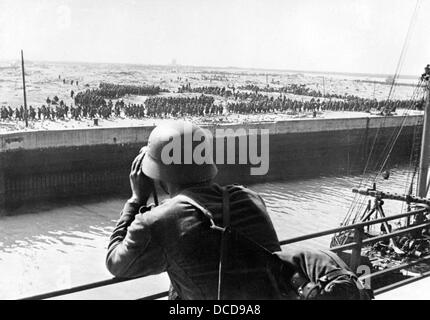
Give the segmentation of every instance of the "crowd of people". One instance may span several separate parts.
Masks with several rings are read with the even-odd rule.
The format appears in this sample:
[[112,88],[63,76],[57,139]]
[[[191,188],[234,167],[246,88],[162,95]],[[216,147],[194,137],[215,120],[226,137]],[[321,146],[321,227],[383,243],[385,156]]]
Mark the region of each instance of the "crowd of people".
[[[74,95],[74,100],[75,104],[84,107],[92,108],[93,107],[98,107],[106,104],[106,99],[117,99],[125,96],[126,95],[155,95],[159,94],[163,90],[156,86],[146,86],[124,85],[119,85],[107,83],[100,83],[99,88],[97,89],[88,89],[85,91],[80,92]],[[70,95],[73,98],[74,93]]]
[[218,96],[224,98],[238,100],[245,100],[253,98],[259,94],[258,90],[250,92],[249,90],[236,90],[235,86],[230,87],[208,86],[196,87],[192,87],[189,83],[178,88],[178,93],[197,93],[209,95],[213,95]]
[[[378,101],[375,99],[368,99],[360,98],[344,100],[335,100],[317,99],[313,98],[307,101],[296,100],[288,98],[284,95],[280,95],[276,98],[267,96],[262,94],[257,94],[248,101],[228,102],[227,108],[228,112],[233,113],[245,114],[256,113],[281,112],[292,112],[297,113],[302,112],[321,111],[342,111],[371,112],[390,113],[394,112],[398,109],[406,109],[410,108],[410,101],[404,100],[392,100]],[[415,101],[411,109],[418,110],[422,110],[425,100]]]
[[[84,103],[76,103],[69,106],[61,101],[58,103],[48,98],[49,104],[35,108],[32,106],[29,107],[27,115],[28,120],[58,120],[73,119],[77,120],[84,119],[102,118],[107,119],[113,117],[118,117],[123,116],[131,118],[155,117],[159,118],[189,116],[200,116],[219,115],[223,113],[223,106],[214,104],[214,98],[209,96],[202,95],[197,97],[160,97],[148,98],[144,104],[134,104],[130,103],[126,104],[123,100],[117,100],[114,104],[112,100],[107,101],[91,96],[86,96],[89,100]],[[23,106],[13,109],[9,106],[2,106],[0,110],[0,118],[3,120],[25,120],[25,110]]]
[[345,94],[343,95],[331,93],[327,93],[323,94],[321,91],[312,89],[308,87],[304,84],[290,84],[285,86],[279,87],[272,87],[268,86],[264,87],[260,87],[256,85],[249,84],[244,86],[239,86],[238,89],[251,91],[256,93],[261,92],[282,93],[286,93],[298,95],[316,97],[323,98],[339,99],[352,100],[359,99],[359,97],[354,95],[349,95]]
[[[238,110],[242,113],[266,112],[291,110],[296,111],[306,111],[313,110],[322,111],[326,110],[337,111],[354,111],[369,112],[370,110],[381,111],[387,111],[394,112],[397,108],[405,109],[422,110],[424,102],[423,100],[415,101],[411,108],[409,100],[386,100],[379,101],[375,99],[367,99],[352,95],[326,94],[323,98],[321,93],[310,89],[304,85],[300,85],[294,84],[282,87],[259,87],[255,85],[249,85],[238,87],[219,87],[215,86],[193,87],[189,84],[179,87],[178,92],[183,93],[187,92],[214,95],[235,100],[235,102],[228,102],[229,110]],[[291,93],[298,95],[314,97],[310,102],[288,99],[282,94]],[[280,93],[280,97],[276,99],[263,94],[260,92]]]
[[350,95],[341,95],[328,93],[324,95],[319,91],[314,90],[304,85],[293,84],[281,87],[272,87],[268,86],[264,87],[260,87],[256,85],[251,85],[239,86],[236,90],[235,86],[231,87],[205,86],[201,87],[192,87],[189,83],[178,88],[178,93],[198,93],[219,96],[225,98],[233,98],[236,100],[247,99],[256,95],[262,92],[269,93],[286,93],[304,96],[308,96],[318,98],[324,98],[350,100],[355,100],[360,98],[358,96]]
[[[423,110],[424,100],[414,101],[412,106],[409,100],[391,100],[379,101],[375,99],[367,99],[354,96],[345,96],[341,98],[331,99],[316,97],[304,100],[299,100],[288,97],[281,91],[295,90],[304,86],[299,85],[277,88],[266,88],[272,92],[279,92],[279,95],[266,95],[259,86],[249,85],[241,88],[210,86],[192,88],[190,84],[184,85],[177,89],[179,93],[191,92],[201,94],[193,96],[168,96],[148,97],[143,104],[130,104],[118,99],[114,103],[112,99],[127,94],[154,95],[162,89],[158,87],[146,87],[130,85],[117,85],[105,83],[101,83],[98,89],[87,89],[76,94],[72,91],[70,95],[74,102],[68,106],[56,96],[46,99],[46,104],[39,107],[30,106],[26,112],[23,106],[13,109],[9,106],[1,106],[0,111],[0,120],[25,120],[26,116],[30,120],[85,119],[118,117],[123,116],[131,118],[158,117],[156,118],[191,116],[200,116],[221,115],[227,113],[249,114],[258,113],[283,112],[292,113],[323,111],[350,111],[369,112],[373,111],[388,114],[399,109],[406,109]],[[216,102],[214,96],[226,98]],[[303,93],[313,92],[304,89]]]
[[[57,105],[43,105],[40,107],[34,107],[30,105],[27,111],[27,119],[32,121],[37,120],[57,120],[61,119],[63,120],[69,117],[69,111],[72,116],[74,115],[74,108],[69,107],[61,101],[61,103]],[[25,120],[26,114],[25,108],[22,105],[18,108],[13,109],[9,106],[2,106],[0,110],[0,117],[2,121],[9,120]]]
[[[92,118],[98,115],[99,117],[108,118],[113,114],[119,117],[122,109],[127,116],[140,117],[144,116],[144,109],[143,105],[138,105],[134,104],[125,106],[124,101],[117,101],[114,107],[111,99],[117,99],[125,96],[126,95],[155,95],[168,91],[157,86],[117,85],[119,84],[104,83],[100,83],[99,88],[95,89],[88,89],[77,94],[71,93],[71,96],[74,100],[74,102],[78,109],[77,114],[78,114],[85,118],[88,117]],[[106,99],[110,99],[107,103]]]
[[[29,106],[27,116],[29,120],[63,120],[67,118],[77,120],[87,118],[91,119],[97,117],[106,119],[114,116],[118,117],[122,116],[133,118],[153,117],[158,118],[192,116],[204,116],[221,115],[225,113],[247,114],[281,112],[294,113],[318,111],[352,111],[369,112],[373,111],[383,113],[394,112],[398,109],[410,109],[410,102],[405,100],[380,101],[360,98],[353,100],[329,100],[313,98],[307,101],[295,100],[282,95],[276,97],[257,94],[245,100],[223,102],[215,105],[213,96],[202,95],[193,97],[152,97],[147,99],[144,104],[126,104],[122,99],[113,103],[111,99],[107,102],[103,99],[94,98],[89,104],[78,104],[67,106],[62,100],[57,103],[53,99],[49,104],[38,107]],[[0,120],[25,120],[25,110],[23,106],[13,109],[9,106],[1,106],[0,111]],[[424,100],[414,101],[413,109],[422,111]]]
[[[278,112],[289,111],[297,112],[316,111],[352,111],[369,112],[373,110],[383,112],[395,112],[396,109],[407,109],[422,110],[424,102],[423,100],[415,101],[413,107],[409,106],[411,102],[407,100],[391,100],[379,101],[375,99],[366,99],[351,95],[345,95],[329,94],[324,97],[318,92],[311,90],[304,85],[298,85],[294,84],[287,86],[278,88],[272,87],[261,88],[254,85],[250,85],[239,87],[239,89],[213,86],[197,87],[193,87],[189,84],[179,87],[178,92],[182,93],[189,92],[220,96],[221,97],[234,99],[234,101],[228,101],[227,108],[228,112],[245,114],[252,113]],[[287,98],[283,93],[293,93],[297,95],[309,96],[314,97],[309,101],[304,101]],[[277,98],[260,93],[263,92],[281,93]]]
[[158,86],[151,86],[129,85],[124,85],[108,83],[101,82],[98,89],[94,90],[96,94],[106,99],[115,99],[123,97],[126,95],[156,95],[162,92],[169,92],[165,89],[162,89]]
[[223,105],[214,105],[214,98],[203,94],[197,97],[155,97],[149,98],[144,102],[147,110],[147,115],[150,117],[163,117],[170,116],[174,117],[187,116],[196,116],[219,115],[223,114]]
[[181,93],[199,93],[203,94],[220,96],[222,97],[229,98],[234,96],[235,90],[233,87],[232,90],[226,89],[226,87],[211,86],[197,87],[191,87],[190,83],[187,84],[182,86],[178,88],[178,92]]

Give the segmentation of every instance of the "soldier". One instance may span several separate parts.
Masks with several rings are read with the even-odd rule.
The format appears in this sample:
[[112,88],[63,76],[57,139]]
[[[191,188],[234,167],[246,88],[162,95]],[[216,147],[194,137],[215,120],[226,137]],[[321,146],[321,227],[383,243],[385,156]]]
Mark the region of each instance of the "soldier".
[[3,121],[7,119],[8,117],[7,111],[5,107],[3,105],[1,108],[1,113],[0,111],[1,117],[1,118]]
[[[212,160],[196,163],[192,156],[198,145],[185,146],[188,140],[185,136],[190,135],[191,141],[196,134],[205,148],[212,148],[208,138],[201,128],[190,123],[181,121],[170,121],[157,126],[150,134],[147,145],[133,161],[130,176],[132,195],[125,205],[116,227],[111,236],[106,259],[107,268],[116,277],[131,278],[167,272],[172,283],[171,298],[190,299],[340,299],[368,299],[356,277],[341,260],[330,253],[308,250],[281,252],[277,236],[262,199],[257,193],[238,185],[220,186],[212,182],[218,171]],[[173,163],[163,158],[164,148],[171,150],[171,141],[179,141],[180,155],[190,151],[192,164]],[[155,194],[155,184],[159,185],[171,198],[157,206],[146,206],[151,193]],[[225,232],[222,227],[229,227]]]
[[19,111],[20,116],[20,120],[24,120],[25,114],[25,110],[23,106],[21,104],[20,109],[20,113]]
[[8,108],[8,118],[11,119],[13,118],[13,111],[11,107],[9,105]]
[[48,106],[45,110],[44,119],[46,120],[50,120],[51,118],[51,110],[49,109],[52,109]]
[[[265,270],[256,259],[238,255],[230,265],[234,266],[219,289],[219,267],[220,233],[210,227],[212,223],[223,225],[229,217],[232,225],[252,239],[272,252],[280,250],[278,239],[262,199],[256,193],[242,186],[232,185],[221,187],[212,181],[218,171],[213,162],[201,164],[193,163],[189,165],[177,164],[164,164],[161,155],[163,149],[172,138],[185,143],[185,134],[205,136],[205,132],[197,126],[181,121],[176,121],[162,124],[155,128],[150,135],[147,148],[143,149],[133,162],[130,175],[132,195],[125,205],[117,225],[110,239],[106,261],[107,268],[115,276],[129,278],[161,273],[167,270],[175,292],[183,299],[215,299],[221,294],[223,298],[250,299],[279,299],[279,293]],[[156,182],[169,194],[170,199],[156,207],[147,206],[147,202]],[[248,250],[242,243],[237,249]],[[181,149],[183,153],[188,148],[182,145]],[[205,139],[203,143],[207,145],[209,141]],[[211,212],[204,208],[209,207]]]
[[[41,120],[42,111],[41,108],[38,108],[37,110],[37,114],[38,120]],[[42,108],[44,108],[44,105],[42,105]]]
[[35,120],[36,116],[36,113],[34,108],[30,105],[29,110],[29,115],[31,120]]

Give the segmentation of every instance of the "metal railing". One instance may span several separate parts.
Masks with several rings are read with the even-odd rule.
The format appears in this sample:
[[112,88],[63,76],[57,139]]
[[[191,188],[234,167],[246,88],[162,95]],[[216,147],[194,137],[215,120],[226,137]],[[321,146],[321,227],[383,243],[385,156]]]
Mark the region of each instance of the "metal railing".
[[[321,237],[345,231],[354,230],[354,241],[347,244],[331,248],[331,251],[337,253],[352,250],[349,266],[355,271],[360,264],[362,248],[371,244],[415,231],[430,227],[430,221],[411,226],[385,234],[365,239],[364,228],[370,226],[419,214],[428,214],[428,209],[424,208],[404,213],[390,216],[373,220],[336,228],[292,238],[284,240],[280,242],[281,246],[291,244]],[[114,278],[110,279],[91,283],[61,290],[53,291],[24,298],[24,300],[47,299],[84,291],[138,279],[138,278]],[[403,264],[365,275],[359,277],[363,280],[377,278],[387,274],[425,262],[430,259],[430,255],[424,257],[411,262]],[[400,281],[375,290],[375,295],[379,294],[418,280],[430,275],[430,271],[424,273],[419,276]],[[141,298],[141,300],[147,300],[163,298],[168,295],[168,290]]]

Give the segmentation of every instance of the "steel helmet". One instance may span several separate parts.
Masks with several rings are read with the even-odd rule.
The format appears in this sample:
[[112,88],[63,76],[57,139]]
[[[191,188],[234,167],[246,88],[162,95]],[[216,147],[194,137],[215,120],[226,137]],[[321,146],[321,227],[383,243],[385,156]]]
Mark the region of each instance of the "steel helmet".
[[[173,120],[163,122],[154,128],[148,139],[147,150],[142,162],[142,169],[143,173],[152,179],[179,184],[189,184],[202,182],[210,180],[216,176],[217,172],[217,168],[213,160],[212,153],[213,153],[211,137],[207,135],[205,131],[198,126],[186,121]],[[204,149],[205,161],[195,161],[194,156],[194,151],[198,145],[200,150]],[[193,140],[195,136],[199,137],[197,142]]]

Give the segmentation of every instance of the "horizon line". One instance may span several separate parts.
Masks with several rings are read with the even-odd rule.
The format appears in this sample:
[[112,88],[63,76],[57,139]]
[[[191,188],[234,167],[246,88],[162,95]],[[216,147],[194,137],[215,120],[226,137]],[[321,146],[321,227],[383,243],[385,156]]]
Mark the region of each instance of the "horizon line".
[[[200,68],[223,69],[250,70],[257,71],[288,72],[299,73],[322,74],[340,75],[359,76],[382,77],[389,77],[395,75],[390,73],[374,73],[341,71],[305,70],[294,69],[274,68],[249,67],[229,66],[216,66],[194,65],[175,64],[175,65],[167,63],[168,64],[152,64],[144,63],[122,62],[100,62],[90,61],[68,60],[40,60],[26,59],[26,62],[51,63],[66,63],[100,64],[123,65],[145,66],[164,67],[183,67]],[[410,74],[401,74],[397,76],[400,78],[408,78],[410,79],[419,78],[419,76],[415,76]],[[0,60],[2,62],[18,61],[21,59],[6,59]]]

